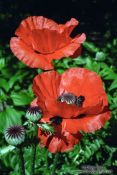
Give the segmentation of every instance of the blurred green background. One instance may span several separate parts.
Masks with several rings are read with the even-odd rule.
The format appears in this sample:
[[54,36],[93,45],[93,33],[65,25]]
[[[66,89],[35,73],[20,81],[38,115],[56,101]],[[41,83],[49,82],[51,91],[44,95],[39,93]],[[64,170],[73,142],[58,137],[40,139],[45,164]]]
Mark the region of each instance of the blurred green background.
[[[1,0],[0,3],[0,175],[19,175],[19,171],[18,158],[14,147],[8,146],[4,139],[3,133],[5,128],[14,124],[20,124],[25,120],[24,117],[27,107],[34,97],[32,90],[32,81],[34,77],[40,70],[29,68],[23,64],[16,58],[14,57],[9,48],[9,40],[14,34],[15,29],[17,28],[22,19],[28,16],[35,15],[39,16],[40,15],[53,19],[59,23],[63,23],[73,17],[80,21],[79,25],[72,34],[74,36],[75,34],[84,32],[87,36],[87,40],[83,45],[83,49],[82,56],[73,60],[69,58],[58,61],[54,61],[54,65],[58,72],[62,72],[71,67],[85,67],[98,73],[102,78],[105,83],[106,92],[108,93],[109,104],[112,111],[112,117],[106,124],[103,129],[92,134],[85,134],[80,144],[75,146],[74,150],[67,153],[58,154],[59,157],[57,161],[55,156],[44,149],[38,147],[36,159],[36,175],[79,175],[78,170],[82,169],[83,164],[84,165],[102,166],[105,170],[112,170],[109,174],[116,175],[117,173],[117,107],[117,35],[117,0],[50,0]],[[26,171],[26,175],[30,175],[29,171],[30,163],[31,147],[25,148]]]

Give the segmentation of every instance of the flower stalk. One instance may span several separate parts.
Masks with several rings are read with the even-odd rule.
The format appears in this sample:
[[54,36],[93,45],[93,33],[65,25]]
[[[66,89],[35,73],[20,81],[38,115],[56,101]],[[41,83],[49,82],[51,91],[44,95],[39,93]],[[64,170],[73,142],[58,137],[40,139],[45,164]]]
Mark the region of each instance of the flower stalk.
[[22,146],[20,146],[18,147],[19,157],[19,161],[20,173],[21,175],[25,175],[25,166],[23,153]]
[[36,143],[36,141],[32,148],[32,152],[31,163],[31,170],[30,175],[34,175],[35,171],[35,166],[36,152],[36,145],[37,147]]

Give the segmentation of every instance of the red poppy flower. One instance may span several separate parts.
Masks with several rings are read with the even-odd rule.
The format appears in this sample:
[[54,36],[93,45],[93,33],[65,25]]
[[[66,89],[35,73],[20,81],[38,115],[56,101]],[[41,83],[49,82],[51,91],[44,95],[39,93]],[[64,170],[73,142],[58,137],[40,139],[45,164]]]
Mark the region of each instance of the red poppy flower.
[[46,115],[41,121],[46,123],[50,123],[50,121],[53,121],[52,126],[54,127],[55,133],[54,135],[50,135],[47,133],[46,133],[40,129],[38,131],[38,137],[40,140],[41,145],[42,147],[46,147],[49,151],[53,153],[58,152],[62,152],[69,151],[73,149],[74,145],[78,144],[82,137],[80,131],[88,132],[92,132],[98,129],[100,129],[109,118],[110,114],[109,112],[103,112],[103,113],[96,115],[87,115],[83,118],[79,119],[72,119],[74,118],[68,119],[62,118],[58,116],[54,116],[54,117]]
[[61,152],[71,150],[75,144],[79,142],[80,138],[81,138],[80,131],[89,132],[93,132],[99,129],[104,126],[105,122],[110,119],[110,112],[108,109],[108,103],[106,94],[103,87],[103,83],[99,76],[96,73],[84,68],[72,68],[61,74],[56,73],[58,72],[53,71],[47,72],[40,74],[35,77],[33,85],[33,89],[37,97],[33,102],[32,105],[37,105],[41,107],[44,115],[41,122],[50,122],[54,126],[55,130],[55,135],[51,135],[45,134],[40,128],[37,136],[41,139],[42,145],[48,148],[50,152]]
[[53,68],[52,64],[52,60],[55,59],[60,59],[64,57],[73,56],[71,57],[77,56],[80,54],[81,50],[81,45],[85,40],[85,34],[78,35],[74,38],[71,38],[70,35],[73,29],[78,25],[78,21],[77,20],[73,18],[65,24],[58,24],[52,20],[45,18],[42,16],[31,16],[33,17],[29,17],[22,21],[20,25],[17,29],[15,33],[17,37],[12,37],[10,43],[10,47],[15,56],[24,63],[30,67],[35,68],[39,68],[47,70],[47,69],[51,69]]
[[[64,127],[63,119],[60,117],[53,117],[50,115],[46,115],[46,117],[44,117],[39,121],[43,123],[48,123],[52,125],[54,129],[54,134],[50,134],[45,132],[41,129],[39,127],[38,132],[38,137],[40,141],[40,146],[45,147],[52,153],[60,152],[64,152],[72,150],[75,144],[79,143],[79,142],[82,137],[81,133],[78,131],[77,131],[74,133],[67,131],[65,125]],[[37,99],[35,99],[31,104],[31,106],[38,106],[37,103]]]
[[43,109],[44,113],[44,114],[48,113],[54,116],[60,116],[63,118],[75,118],[80,115],[82,114],[91,115],[96,115],[101,113],[108,105],[107,97],[103,87],[103,83],[99,76],[96,73],[84,68],[72,68],[62,73],[64,74],[58,74],[57,72],[53,71],[46,72],[38,75],[34,78],[33,87],[34,92],[38,98],[38,105]]
[[54,127],[54,134],[50,134],[46,133],[40,129],[38,131],[38,138],[40,139],[40,143],[42,147],[46,147],[51,153],[62,152],[64,152],[72,150],[75,144],[79,143],[79,142],[82,136],[80,132],[78,131],[74,134],[75,133],[71,133],[64,129],[64,128],[61,123],[62,123],[62,119],[58,117],[50,118],[50,116],[47,117],[41,120],[41,121],[45,123],[50,123],[50,119],[52,121],[53,118],[53,121],[51,125]]

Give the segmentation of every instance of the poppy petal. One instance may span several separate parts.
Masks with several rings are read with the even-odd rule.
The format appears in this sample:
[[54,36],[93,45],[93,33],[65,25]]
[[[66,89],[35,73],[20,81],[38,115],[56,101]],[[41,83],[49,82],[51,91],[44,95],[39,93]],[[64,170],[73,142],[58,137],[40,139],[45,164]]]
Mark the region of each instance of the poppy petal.
[[15,34],[23,39],[25,34],[26,36],[29,35],[29,32],[35,29],[45,29],[54,30],[58,30],[59,28],[57,23],[50,19],[46,18],[42,16],[31,16],[23,20],[22,21],[16,31]]
[[71,40],[69,36],[67,38],[64,33],[60,33],[55,30],[51,30],[45,29],[42,30],[40,29],[36,30],[33,30],[32,33],[32,43],[33,49],[43,54],[49,54],[51,55],[54,51],[55,53],[57,49],[58,50],[66,46]]
[[[85,34],[80,35],[82,36],[78,36],[70,41],[66,46],[61,48],[62,49],[55,50],[57,51],[51,54],[46,55],[46,57],[49,59],[53,59],[51,60],[55,59],[59,59],[65,57],[73,56],[74,53],[76,57],[80,55],[79,54],[81,50],[81,43],[82,43],[84,42],[86,38]],[[76,55],[77,53],[79,55]],[[75,53],[76,51],[76,54]]]
[[79,142],[81,138],[81,134],[79,133],[75,135],[71,134],[67,132],[63,135],[66,137],[67,141],[67,143],[63,142],[65,141],[56,137],[53,137],[50,142],[50,143],[47,148],[48,148],[48,150],[52,153],[60,152],[64,152],[72,150],[74,146],[78,143],[79,143]]
[[52,67],[51,63],[49,63],[45,56],[41,54],[36,54],[38,53],[34,52],[34,50],[23,42],[20,38],[13,37],[12,39],[11,37],[10,46],[10,47],[12,51],[18,59],[22,61],[25,64],[33,68],[37,68],[39,67],[43,69],[51,69]]
[[[72,149],[73,149],[74,145],[78,143],[80,140],[82,136],[78,131],[76,134],[70,134],[70,133],[63,130],[63,128],[61,128],[61,125],[54,125],[55,133],[54,135],[50,135],[46,133],[44,133],[40,128],[38,131],[38,137],[41,141],[41,146],[44,147],[48,148],[48,149],[51,153],[62,152],[68,151]],[[49,120],[49,118],[42,118],[41,121],[44,122],[48,122]]]
[[76,58],[81,55],[82,50],[82,46],[81,46],[73,53],[74,54],[69,57],[73,58]]
[[56,73],[58,72],[52,71],[47,71],[49,72],[45,72],[38,75],[34,78],[33,85],[33,89],[36,95],[40,98],[43,97],[39,95],[42,95],[42,93],[45,101],[47,99],[50,98],[56,99],[58,95],[58,89],[60,82],[61,77],[60,74]]
[[100,114],[96,115],[87,115],[82,118],[76,119],[63,119],[62,125],[62,129],[63,128],[67,131],[71,133],[77,133],[79,131],[83,131],[87,133],[93,132],[103,127],[106,121],[110,119],[110,111],[107,111]]
[[36,98],[31,102],[31,106],[38,106],[37,102],[38,98]]
[[69,105],[65,103],[61,103],[57,101],[58,98],[64,90],[62,91],[59,90],[60,83],[61,79],[61,75],[54,71],[50,71],[38,75],[34,78],[33,85],[33,90],[36,95],[38,98],[38,105],[42,108],[43,104],[45,107],[43,112],[47,111],[54,116],[58,115],[62,117],[67,118],[74,117],[84,112],[84,109],[83,109],[79,107],[79,108],[75,105]]
[[66,24],[62,25],[64,24],[60,24],[59,26],[60,28],[60,32],[64,32],[66,36],[69,36],[73,30],[78,24],[79,23],[75,18],[71,18],[70,21],[66,22]]
[[[105,106],[108,106],[108,103],[106,94],[103,87],[103,83],[101,79],[96,73],[84,68],[71,68],[63,73],[62,75],[60,87],[60,91],[64,91],[63,90],[67,92],[72,93],[77,96],[79,96],[81,95],[85,97],[85,102],[84,100],[83,105],[82,107],[86,109],[85,113],[90,114],[96,114],[101,112]],[[97,109],[96,107],[97,105]]]
[[74,28],[78,23],[78,21],[77,20],[73,18],[65,24],[58,24],[52,20],[46,18],[42,16],[33,16],[27,18],[21,22],[15,33],[17,37],[15,37],[11,38],[10,45],[11,49],[16,57],[24,63],[30,67],[35,68],[40,68],[46,70],[52,69],[53,68],[52,61],[55,59],[60,59],[64,57],[72,56],[73,58],[74,52],[76,57],[80,55],[81,49],[81,43],[83,43],[86,37],[85,34],[79,35],[78,35],[74,38],[70,38],[70,34]]
[[[47,112],[54,116],[61,116],[63,118],[72,118],[76,117],[76,116],[81,114],[84,113],[84,109],[81,108],[83,107],[79,107],[79,108],[75,105],[71,105],[64,103],[66,102],[60,103],[56,101],[58,100],[54,100],[48,99],[50,100],[45,101],[46,110],[49,111]],[[40,104],[38,101],[38,105]]]
[[[64,118],[72,118],[76,117],[81,114],[98,114],[103,111],[104,107],[109,105],[108,104],[107,97],[105,92],[103,88],[102,80],[100,78],[96,73],[84,68],[71,68],[65,72],[61,75],[54,71],[51,71],[43,73],[35,77],[33,84],[33,90],[36,95],[38,98],[38,104],[40,107],[45,106],[44,110],[54,116],[58,115]],[[57,100],[60,95],[65,92],[74,94],[78,97],[83,95],[85,99],[82,105],[83,106],[78,106],[75,104],[71,105],[67,104],[64,102],[62,103],[58,101]]]

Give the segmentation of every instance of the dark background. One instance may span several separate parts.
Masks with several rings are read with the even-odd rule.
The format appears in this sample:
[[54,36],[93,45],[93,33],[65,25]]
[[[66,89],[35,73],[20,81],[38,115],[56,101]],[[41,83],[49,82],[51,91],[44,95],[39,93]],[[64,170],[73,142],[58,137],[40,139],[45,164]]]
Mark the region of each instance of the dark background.
[[115,0],[1,0],[0,3],[0,43],[4,43],[9,42],[10,37],[14,35],[14,31],[18,26],[22,19],[23,19],[28,16],[33,15],[37,15],[35,16],[41,15],[55,20],[56,22],[63,23],[70,19],[72,16],[80,21],[79,28],[78,26],[74,33],[77,32],[85,32],[87,35],[89,40],[95,33],[95,37],[101,40],[102,41],[103,36],[108,35],[106,36],[110,39],[116,37],[117,25],[117,1]]

